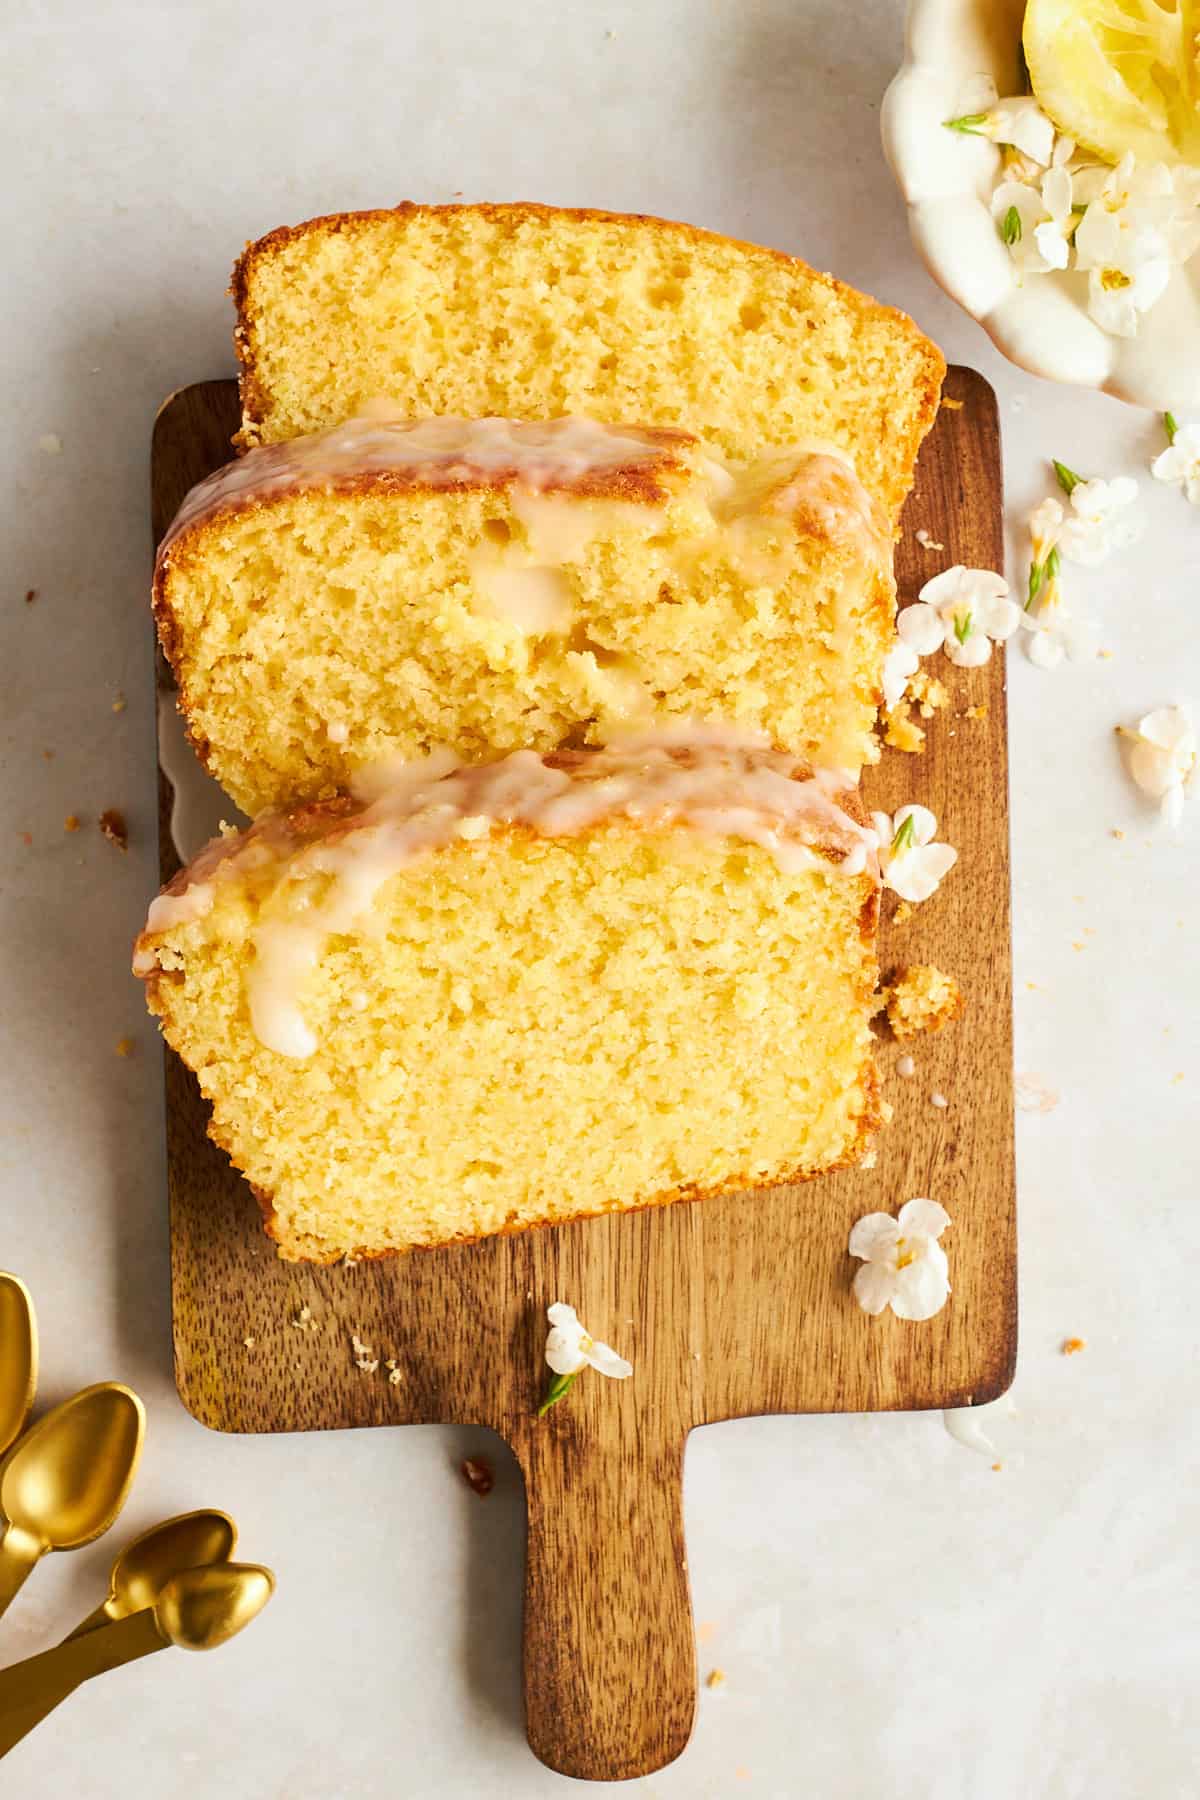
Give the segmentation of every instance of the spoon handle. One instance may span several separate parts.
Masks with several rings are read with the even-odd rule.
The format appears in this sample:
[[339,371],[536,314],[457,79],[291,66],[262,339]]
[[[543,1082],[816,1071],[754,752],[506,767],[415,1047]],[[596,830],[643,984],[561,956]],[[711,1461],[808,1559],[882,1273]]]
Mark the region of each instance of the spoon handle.
[[168,1647],[156,1624],[152,1608],[101,1628],[0,1671],[0,1757],[85,1680]]
[[0,1540],[0,1617],[4,1613],[43,1553],[45,1547],[32,1536],[10,1525]]

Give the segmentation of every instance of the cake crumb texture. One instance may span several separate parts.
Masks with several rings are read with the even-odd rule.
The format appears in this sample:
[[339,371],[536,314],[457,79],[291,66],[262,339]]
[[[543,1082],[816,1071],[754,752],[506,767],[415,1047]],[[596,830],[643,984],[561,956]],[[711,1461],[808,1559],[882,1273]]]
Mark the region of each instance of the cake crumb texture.
[[[887,520],[840,457],[781,453],[756,461],[735,481],[689,436],[658,449],[648,463],[615,464],[592,477],[611,491],[531,493],[503,473],[472,472],[461,463],[366,470],[368,452],[402,459],[406,431],[367,426],[325,435],[349,440],[338,459],[361,472],[349,490],[332,489],[280,446],[250,453],[235,468],[249,483],[207,506],[162,547],[155,575],[155,611],[191,737],[210,770],[246,813],[333,795],[365,764],[447,748],[466,761],[514,749],[603,743],[632,727],[718,720],[762,735],[818,766],[856,770],[875,754],[873,730],[894,609]],[[273,493],[270,485],[296,468],[295,485]],[[320,441],[307,439],[306,457],[320,464]],[[436,486],[455,470],[462,486]]]
[[887,1017],[894,1036],[902,1042],[922,1034],[938,1031],[961,1015],[964,1005],[964,994],[955,979],[933,965],[913,965],[899,970],[891,983],[884,990]]
[[[210,909],[138,940],[149,1005],[213,1105],[211,1133],[252,1182],[282,1256],[325,1263],[352,1253],[384,1255],[615,1210],[802,1178],[861,1158],[880,1116],[869,1020],[875,985],[876,880],[823,862],[787,873],[766,849],[741,840],[611,820],[569,837],[544,837],[512,827],[417,858],[381,886],[365,921],[332,937],[304,982],[304,1010],[319,1048],[303,1059],[267,1049],[253,1032],[245,989],[255,930],[279,882],[281,866],[253,858],[245,872],[214,884]],[[308,905],[316,873],[287,887],[286,906]],[[364,1370],[377,1353],[356,1341],[355,1362]]]
[[242,447],[288,439],[349,418],[380,397],[399,402],[411,417],[448,414],[538,419],[581,413],[606,421],[679,426],[705,436],[737,462],[810,438],[832,441],[851,453],[860,477],[897,522],[918,448],[936,413],[946,363],[909,319],[784,254],[665,220],[529,204],[424,206],[407,203],[393,210],[340,214],[277,230],[248,247],[233,272],[243,409]]

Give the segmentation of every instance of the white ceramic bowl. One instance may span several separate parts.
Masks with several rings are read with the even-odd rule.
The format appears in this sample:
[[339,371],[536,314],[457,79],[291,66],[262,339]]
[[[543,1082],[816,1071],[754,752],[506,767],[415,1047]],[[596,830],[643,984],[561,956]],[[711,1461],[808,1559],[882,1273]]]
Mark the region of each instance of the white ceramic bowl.
[[944,121],[972,109],[972,97],[990,75],[1002,97],[1022,91],[1018,71],[1024,0],[910,0],[905,61],[886,94],[881,118],[884,149],[908,208],[913,243],[937,282],[985,328],[999,349],[1015,363],[1049,379],[1103,389],[1131,403],[1184,416],[1200,411],[1200,256],[1174,274],[1165,294],[1141,320],[1137,337],[1122,340],[1105,333],[1087,316],[1085,276],[1072,270],[1021,279],[993,224],[990,205],[1001,153],[987,139],[946,131]]

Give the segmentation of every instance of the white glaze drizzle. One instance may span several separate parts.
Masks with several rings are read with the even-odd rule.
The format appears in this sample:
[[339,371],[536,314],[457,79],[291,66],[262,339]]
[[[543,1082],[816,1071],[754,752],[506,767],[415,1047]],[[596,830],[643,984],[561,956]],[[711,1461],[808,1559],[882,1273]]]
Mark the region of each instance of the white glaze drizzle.
[[[279,879],[265,902],[253,938],[257,955],[247,980],[252,1023],[260,1042],[279,1053],[303,1059],[318,1047],[302,1010],[303,986],[330,934],[347,931],[369,915],[379,889],[418,855],[456,841],[484,839],[495,824],[522,825],[542,836],[575,836],[605,819],[624,816],[645,826],[680,824],[699,833],[760,844],[789,873],[820,867],[878,879],[874,833],[851,817],[838,802],[851,782],[838,771],[803,771],[795,760],[742,733],[696,726],[627,740],[602,750],[539,755],[526,749],[489,764],[460,766],[444,751],[419,764],[392,763],[364,773],[355,784],[362,811],[325,822],[321,834],[295,850],[291,828],[279,815],[265,815],[247,834],[215,842],[152,906],[145,937],[205,915],[213,904],[216,881],[279,857]],[[157,965],[152,947],[140,939],[135,967],[144,974]],[[313,877],[332,877],[316,904],[309,883]]]
[[412,420],[369,412],[328,430],[252,450],[217,470],[189,492],[159,545],[159,559],[179,535],[198,521],[300,489],[335,488],[364,478],[418,472],[423,484],[451,488],[471,482],[511,479],[536,495],[549,488],[575,489],[604,471],[634,467],[648,469],[677,461],[680,446],[692,442],[685,434],[635,426],[612,426],[577,414],[547,421],[515,421],[497,417],[476,419],[441,417]]

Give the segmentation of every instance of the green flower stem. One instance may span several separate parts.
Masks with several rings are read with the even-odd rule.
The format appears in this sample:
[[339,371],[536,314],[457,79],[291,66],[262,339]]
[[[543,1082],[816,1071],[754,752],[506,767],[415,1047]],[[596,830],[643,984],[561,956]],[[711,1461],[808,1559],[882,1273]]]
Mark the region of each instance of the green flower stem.
[[537,1411],[537,1417],[543,1417],[548,1410],[562,1400],[577,1378],[580,1371],[564,1375],[554,1375],[548,1387],[545,1395]]
[[1163,423],[1169,445],[1173,445],[1178,431],[1178,424],[1173,414],[1168,411],[1163,414]]
[[915,830],[913,817],[910,813],[901,823],[894,835],[890,849],[890,854],[894,856],[899,854],[912,845]]
[[1027,599],[1023,610],[1029,611],[1041,590],[1046,577],[1046,569],[1043,563],[1035,561],[1030,565]]
[[954,634],[959,644],[964,645],[971,634],[973,615],[970,611],[960,616],[956,614],[954,620]]
[[985,112],[975,114],[963,115],[956,119],[943,121],[944,127],[965,134],[980,134],[988,116]]
[[1052,459],[1054,471],[1059,485],[1063,492],[1069,496],[1073,491],[1085,479],[1056,459]]

